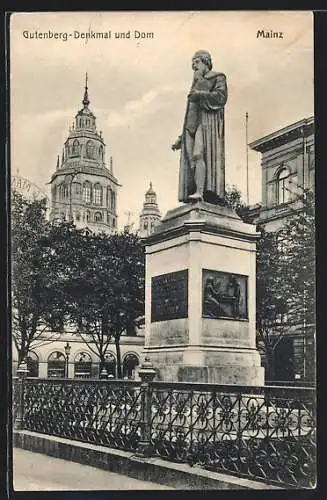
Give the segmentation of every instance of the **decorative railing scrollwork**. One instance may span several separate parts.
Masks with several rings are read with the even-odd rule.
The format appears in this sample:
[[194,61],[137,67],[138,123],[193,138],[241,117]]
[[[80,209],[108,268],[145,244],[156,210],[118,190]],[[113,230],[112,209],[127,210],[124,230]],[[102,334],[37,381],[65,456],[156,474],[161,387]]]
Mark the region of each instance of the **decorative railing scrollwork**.
[[27,379],[25,387],[25,401],[24,424],[25,428],[37,432],[49,434],[131,451],[136,450],[140,436],[140,399],[141,392],[136,383],[125,382],[113,385],[103,380],[93,381],[80,379],[72,381],[62,380],[55,380]]
[[[72,380],[27,378],[19,383],[14,380],[13,407],[13,420],[19,413],[21,428],[33,431],[144,454],[160,457],[167,460],[199,465],[213,471],[219,471],[286,487],[309,488],[316,486],[316,439],[315,390],[306,388],[221,386],[208,384],[154,382],[149,380],[145,383],[134,381],[76,379]],[[20,401],[15,395],[19,387],[23,387],[23,409],[16,411]]]
[[211,470],[235,474],[239,476],[261,480],[274,484],[282,484],[293,487],[311,487],[315,486],[316,466],[316,442],[314,408],[314,394],[311,390],[284,388],[243,388],[235,386],[205,386],[205,384],[168,384],[154,382],[152,388],[152,452],[161,458],[201,465]]

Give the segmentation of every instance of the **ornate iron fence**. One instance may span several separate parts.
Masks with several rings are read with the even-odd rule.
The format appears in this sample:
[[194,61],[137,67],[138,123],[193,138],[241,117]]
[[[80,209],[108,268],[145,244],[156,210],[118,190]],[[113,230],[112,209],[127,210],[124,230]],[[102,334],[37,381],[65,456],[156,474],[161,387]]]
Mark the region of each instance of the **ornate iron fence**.
[[207,384],[189,384],[152,382],[152,406],[151,439],[153,454],[171,460],[202,465],[209,469],[274,483],[297,487],[311,487],[315,486],[316,462],[316,440],[313,390],[269,387],[211,386]]
[[[257,387],[223,386],[205,384],[152,382],[150,376],[141,382],[112,380],[46,379],[30,378],[22,379],[14,386],[23,396],[19,427],[33,431],[136,452],[143,455],[157,456],[168,460],[200,465],[210,470],[220,471],[287,487],[304,488],[314,488],[316,473],[315,393],[313,389],[281,387]],[[13,401],[19,401],[14,395]]]
[[136,451],[140,437],[141,415],[141,389],[138,382],[125,381],[112,384],[102,380],[26,379],[24,393],[24,428],[33,431],[126,450]]

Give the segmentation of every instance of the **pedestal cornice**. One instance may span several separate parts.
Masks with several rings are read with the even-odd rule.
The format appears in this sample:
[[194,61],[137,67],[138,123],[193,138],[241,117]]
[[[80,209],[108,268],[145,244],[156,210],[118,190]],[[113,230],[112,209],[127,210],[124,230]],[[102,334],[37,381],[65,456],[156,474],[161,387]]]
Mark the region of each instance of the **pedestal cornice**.
[[256,225],[245,223],[231,208],[224,206],[218,206],[203,202],[199,202],[192,204],[185,204],[167,212],[167,213],[155,230],[146,240],[146,245],[151,245],[193,232],[202,232],[229,236],[249,241],[255,241],[260,237],[260,233],[256,229]]

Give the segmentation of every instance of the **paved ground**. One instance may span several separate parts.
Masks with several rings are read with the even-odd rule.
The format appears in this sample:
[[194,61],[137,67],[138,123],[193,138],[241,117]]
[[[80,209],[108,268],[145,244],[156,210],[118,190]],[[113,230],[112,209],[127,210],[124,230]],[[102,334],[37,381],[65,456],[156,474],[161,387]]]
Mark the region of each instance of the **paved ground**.
[[14,449],[13,458],[13,471],[14,491],[64,490],[68,491],[77,490],[166,490],[173,489],[168,487],[127,477],[119,474],[76,463],[55,458],[45,455],[31,452],[19,449]]

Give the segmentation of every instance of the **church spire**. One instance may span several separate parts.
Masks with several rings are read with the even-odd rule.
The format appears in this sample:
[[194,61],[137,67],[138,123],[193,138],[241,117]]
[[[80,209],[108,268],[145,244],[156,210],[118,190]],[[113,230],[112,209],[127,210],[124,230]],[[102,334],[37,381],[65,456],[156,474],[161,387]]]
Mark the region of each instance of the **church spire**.
[[83,103],[84,108],[87,108],[90,102],[89,100],[88,93],[88,75],[86,71],[85,88],[84,95],[82,103]]

